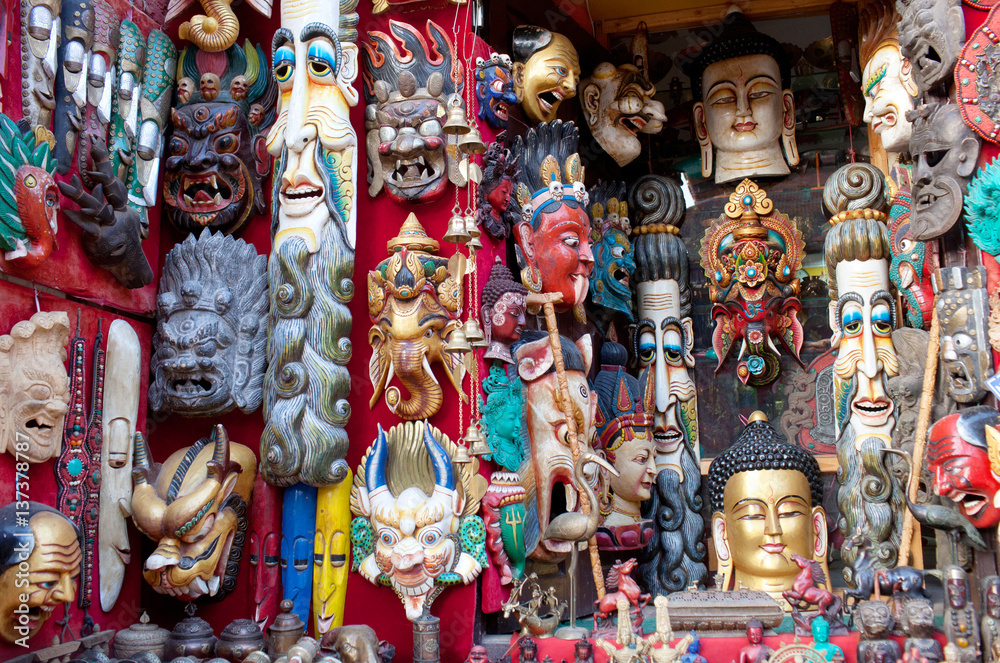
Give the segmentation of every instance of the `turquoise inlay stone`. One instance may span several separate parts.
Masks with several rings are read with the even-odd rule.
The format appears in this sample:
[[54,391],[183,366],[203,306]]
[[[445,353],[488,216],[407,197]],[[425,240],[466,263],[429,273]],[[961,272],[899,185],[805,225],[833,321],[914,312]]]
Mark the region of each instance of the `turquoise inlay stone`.
[[83,471],[83,464],[81,459],[77,458],[73,458],[67,463],[67,468],[71,476],[76,477],[80,475]]
[[961,81],[962,85],[968,85],[969,83],[969,79],[967,78],[962,78]]

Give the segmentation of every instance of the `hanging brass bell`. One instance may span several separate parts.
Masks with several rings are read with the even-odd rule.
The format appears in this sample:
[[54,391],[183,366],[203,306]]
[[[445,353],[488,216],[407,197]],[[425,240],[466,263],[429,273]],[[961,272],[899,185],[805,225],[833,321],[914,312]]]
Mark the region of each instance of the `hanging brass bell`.
[[479,238],[480,237],[474,237],[470,240],[466,244],[470,251],[470,261],[473,255],[474,256],[477,251],[482,249],[483,245]]
[[470,317],[466,322],[463,329],[467,339],[473,348],[483,348],[487,346],[483,332],[477,320]]
[[469,342],[462,328],[458,327],[451,332],[447,343],[443,351],[453,354],[464,354],[472,351],[472,347]]
[[469,447],[469,453],[474,456],[480,456],[493,453],[492,452],[481,432],[478,422],[473,422],[468,428],[467,432],[464,439]]
[[482,140],[481,135],[477,127],[473,126],[470,131],[459,140],[459,147],[465,154],[474,155],[484,154],[486,150],[486,146]]
[[465,109],[463,107],[461,97],[456,94],[452,94],[449,98],[447,103],[448,107],[447,115],[447,119],[442,128],[445,134],[458,135],[468,134],[471,130],[467,120]]
[[481,237],[481,231],[476,221],[476,218],[474,214],[466,214],[465,219],[466,227],[471,237],[476,238]]
[[472,462],[472,458],[469,454],[468,450],[464,444],[458,443],[457,446],[457,450],[452,460],[453,463],[458,464],[467,464]]
[[448,228],[443,237],[445,241],[457,244],[468,242],[472,237],[467,229],[467,224],[464,216],[456,211],[449,220]]

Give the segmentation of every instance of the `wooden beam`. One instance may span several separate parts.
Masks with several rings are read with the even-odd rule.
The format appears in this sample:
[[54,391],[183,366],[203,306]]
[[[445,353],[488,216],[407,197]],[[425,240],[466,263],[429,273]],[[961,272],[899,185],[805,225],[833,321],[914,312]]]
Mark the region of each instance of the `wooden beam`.
[[826,13],[834,0],[737,0],[733,2],[716,3],[699,7],[659,12],[636,16],[603,19],[599,24],[602,32],[608,37],[633,34],[641,21],[645,21],[651,33],[661,32],[708,25],[720,22],[725,16],[731,6],[738,6],[749,19],[757,20]]

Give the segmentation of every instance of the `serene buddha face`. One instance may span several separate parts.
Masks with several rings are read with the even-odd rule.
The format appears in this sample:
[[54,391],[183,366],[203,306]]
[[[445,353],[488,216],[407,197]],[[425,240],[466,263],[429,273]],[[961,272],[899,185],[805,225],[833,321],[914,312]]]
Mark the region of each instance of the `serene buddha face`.
[[823,559],[827,545],[826,517],[822,507],[812,505],[809,480],[801,471],[787,470],[763,470],[737,473],[729,478],[724,488],[724,512],[713,515],[713,535],[716,548],[723,554],[731,556],[736,586],[740,583],[749,588],[775,591],[788,588],[801,569],[793,559],[793,554],[808,560]]
[[783,95],[780,69],[774,58],[763,54],[755,54],[726,60],[709,65],[704,72],[702,85],[703,93],[704,121],[713,144],[719,152],[745,152],[778,145],[783,121]]
[[514,63],[513,67],[514,91],[526,114],[534,122],[549,122],[555,120],[559,106],[563,100],[576,96],[581,71],[578,54],[571,41],[563,35],[554,32],[548,46],[534,53],[523,63]]

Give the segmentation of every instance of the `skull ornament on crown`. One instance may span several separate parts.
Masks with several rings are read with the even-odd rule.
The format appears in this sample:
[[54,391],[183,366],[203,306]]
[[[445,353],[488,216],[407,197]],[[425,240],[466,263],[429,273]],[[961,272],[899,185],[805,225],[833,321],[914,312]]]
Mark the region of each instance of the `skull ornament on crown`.
[[179,68],[178,103],[171,111],[172,132],[167,144],[164,185],[164,200],[170,220],[183,231],[196,231],[205,227],[230,233],[240,230],[251,216],[265,213],[267,208],[262,186],[269,171],[271,159],[266,149],[266,135],[275,115],[277,87],[262,48],[247,42],[244,47],[234,46],[219,54],[188,47],[181,55]]
[[140,531],[158,545],[144,563],[143,575],[149,585],[158,593],[189,601],[205,596],[224,597],[235,587],[248,521],[246,511],[256,475],[256,459],[252,449],[231,441],[222,425],[216,425],[210,438],[203,438],[193,445],[176,451],[162,463],[154,463],[147,443],[142,433],[136,433],[133,460],[133,487],[132,506],[133,522]]
[[595,262],[590,278],[590,295],[593,303],[623,314],[628,321],[632,322],[632,294],[630,288],[630,279],[635,266],[632,247],[629,237],[631,230],[628,215],[628,204],[625,198],[625,184],[621,182],[599,183],[589,191],[591,203],[593,251]]
[[478,106],[477,117],[495,129],[501,130],[506,128],[510,106],[517,103],[517,98],[514,92],[512,77],[512,63],[510,57],[504,54],[491,53],[490,59],[477,58],[474,75],[476,97]]
[[[441,27],[432,21],[426,22],[429,41],[415,26],[390,19],[391,36],[379,31],[369,31],[363,44],[365,112],[369,166],[369,194],[374,197],[382,188],[396,202],[430,202],[443,196],[449,179],[457,185],[460,181],[457,164],[446,152],[447,136],[442,128],[447,105],[461,102],[464,67],[453,68],[457,56],[452,42]],[[399,49],[393,37],[402,41],[403,51]]]
[[350,500],[355,518],[351,525],[353,568],[371,582],[391,586],[403,602],[407,618],[412,621],[429,612],[432,603],[446,587],[459,583],[470,584],[487,564],[485,549],[485,525],[477,514],[486,486],[485,478],[478,475],[478,460],[458,465],[452,458],[459,446],[427,422],[404,422],[385,432],[379,426],[378,437],[362,461],[355,478]]
[[572,122],[567,123],[558,120],[529,129],[515,140],[513,152],[522,167],[515,194],[520,208],[521,218],[514,228],[517,256],[523,284],[530,292],[557,293],[563,295],[556,310],[573,310],[578,320],[585,320],[584,306],[589,288],[594,259],[591,247],[591,222],[587,210],[589,195],[584,184],[584,169],[577,153],[578,131]]
[[60,455],[62,447],[63,426],[69,403],[69,379],[64,365],[69,334],[69,318],[65,312],[38,312],[28,320],[15,323],[9,335],[0,336],[0,453],[7,451],[36,464]]
[[801,266],[805,243],[795,221],[775,210],[772,202],[754,182],[747,179],[738,186],[717,221],[707,230],[702,242],[701,260],[709,281],[710,298],[714,302],[712,314],[716,324],[713,336],[713,345],[718,357],[717,373],[738,341],[741,345],[736,374],[745,385],[764,386],[772,383],[779,374],[779,354],[774,344],[774,338],[798,361],[804,337],[802,326],[797,317],[801,305],[798,299],[799,281],[797,274]]
[[[407,420],[425,419],[436,413],[443,403],[442,389],[431,368],[431,363],[439,363],[464,402],[466,397],[461,388],[466,369],[460,355],[444,351],[451,331],[460,327],[460,292],[464,269],[464,259],[459,253],[449,259],[435,255],[440,243],[428,237],[415,215],[411,213],[401,228],[399,235],[386,244],[390,256],[368,274],[369,315],[373,325],[368,333],[372,350],[368,373],[375,390],[369,404],[373,408],[384,393],[387,404],[396,415]],[[405,400],[398,387],[387,385],[395,375],[409,394]]]
[[209,416],[222,414],[238,407],[246,414],[260,407],[266,358],[268,288],[266,274],[266,256],[258,255],[254,246],[205,228],[197,240],[192,234],[172,249],[165,259],[157,300],[157,330],[153,338],[152,381],[149,387],[149,404],[154,411],[179,413],[188,416]]

